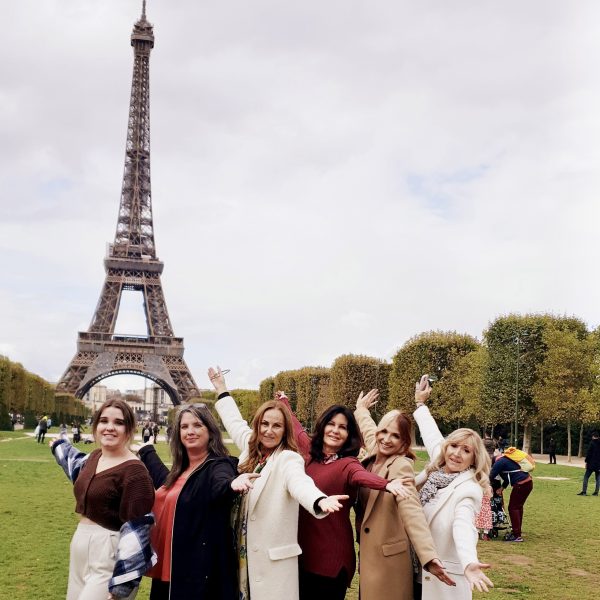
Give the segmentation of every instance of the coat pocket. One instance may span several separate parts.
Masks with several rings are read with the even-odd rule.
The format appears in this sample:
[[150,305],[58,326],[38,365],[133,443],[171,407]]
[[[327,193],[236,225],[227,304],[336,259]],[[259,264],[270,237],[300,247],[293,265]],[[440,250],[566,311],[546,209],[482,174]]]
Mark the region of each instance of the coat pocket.
[[402,540],[392,543],[382,544],[382,552],[384,556],[391,556],[402,553],[407,551],[407,540]]
[[444,567],[448,573],[459,575],[464,575],[464,570],[460,562],[450,561],[446,560],[442,560]]
[[280,560],[294,557],[299,555],[303,552],[298,544],[290,544],[288,545],[268,549],[268,555],[271,560]]

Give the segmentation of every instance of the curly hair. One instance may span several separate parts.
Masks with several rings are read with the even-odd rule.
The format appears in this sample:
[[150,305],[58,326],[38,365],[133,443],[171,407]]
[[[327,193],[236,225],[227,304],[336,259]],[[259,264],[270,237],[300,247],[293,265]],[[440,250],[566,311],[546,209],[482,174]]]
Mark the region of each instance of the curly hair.
[[310,455],[313,460],[321,462],[325,458],[323,450],[325,427],[337,414],[341,414],[346,417],[348,425],[348,436],[342,447],[337,453],[340,458],[348,456],[357,457],[364,444],[362,435],[352,411],[345,406],[341,405],[332,405],[326,409],[317,420],[311,441]]
[[440,469],[446,464],[445,460],[445,456],[448,446],[452,444],[468,444],[473,450],[473,463],[470,468],[474,470],[474,475],[477,482],[485,492],[489,485],[489,474],[491,467],[491,461],[479,434],[471,429],[465,428],[461,428],[454,431],[447,436],[441,444],[440,451],[435,460],[430,463],[426,469],[427,474]]
[[278,400],[270,400],[258,407],[251,424],[252,432],[249,439],[248,448],[248,456],[238,467],[239,473],[246,473],[253,472],[260,461],[265,457],[259,440],[260,432],[260,425],[266,412],[273,409],[279,410],[283,417],[284,423],[284,433],[278,449],[289,450],[296,452],[299,450],[294,436],[292,419],[288,409],[285,404]]

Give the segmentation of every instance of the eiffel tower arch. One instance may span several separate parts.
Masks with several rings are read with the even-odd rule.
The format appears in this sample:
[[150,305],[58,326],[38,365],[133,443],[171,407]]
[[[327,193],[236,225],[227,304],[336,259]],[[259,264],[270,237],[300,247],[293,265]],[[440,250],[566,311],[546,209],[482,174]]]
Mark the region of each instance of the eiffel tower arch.
[[[183,358],[184,350],[183,338],[174,336],[162,288],[161,277],[164,264],[156,257],[152,213],[150,168],[149,69],[149,57],[154,44],[153,26],[146,20],[146,2],[143,0],[142,16],[135,24],[131,36],[134,59],[122,189],[114,243],[110,244],[104,263],[106,275],[98,303],[88,330],[78,333],[77,351],[57,385],[57,391],[67,391],[81,398],[94,385],[106,377],[122,374],[142,375],[154,381],[167,392],[175,405],[201,395]],[[140,336],[115,334],[115,329],[122,292],[131,290],[142,292],[147,334]]]

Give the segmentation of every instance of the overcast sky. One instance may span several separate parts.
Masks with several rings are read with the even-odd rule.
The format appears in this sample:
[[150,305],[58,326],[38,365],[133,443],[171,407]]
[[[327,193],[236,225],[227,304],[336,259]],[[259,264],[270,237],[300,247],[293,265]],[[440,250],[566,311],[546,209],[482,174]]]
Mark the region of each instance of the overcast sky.
[[[150,65],[153,211],[157,255],[165,264],[162,282],[175,334],[185,339],[185,358],[200,388],[208,385],[205,368],[216,363],[229,369],[232,387],[256,387],[263,378],[286,369],[329,364],[342,353],[360,353],[387,359],[411,336],[427,330],[455,330],[479,337],[490,321],[505,313],[547,312],[580,316],[591,328],[599,325],[600,127],[600,4],[597,0],[469,1],[248,1],[148,0],[147,13],[156,37]],[[59,378],[75,353],[77,331],[87,331],[104,281],[103,257],[114,237],[121,184],[132,65],[131,30],[141,11],[141,0],[0,0],[3,28],[0,45],[0,245],[3,265],[0,286],[0,352],[53,382]],[[130,292],[124,300],[118,328],[120,333],[145,333],[140,296]]]

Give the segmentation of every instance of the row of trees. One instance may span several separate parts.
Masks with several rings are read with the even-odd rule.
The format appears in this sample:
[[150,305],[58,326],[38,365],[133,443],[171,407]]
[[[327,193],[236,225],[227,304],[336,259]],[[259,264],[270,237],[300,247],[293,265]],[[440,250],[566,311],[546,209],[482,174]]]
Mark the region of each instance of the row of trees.
[[54,386],[40,377],[27,371],[21,364],[13,362],[4,356],[0,356],[0,430],[10,430],[17,415],[23,418],[27,427],[34,427],[41,413],[50,416],[55,423],[63,422],[68,423],[78,419],[80,420],[87,416],[87,410],[82,401],[69,394],[55,394]]
[[539,428],[540,436],[536,449],[543,453],[544,425],[563,425],[567,433],[567,452],[570,457],[572,450],[571,430],[577,424],[580,433],[579,450],[581,454],[585,426],[600,422],[600,331],[589,331],[581,319],[543,314],[501,316],[491,323],[480,341],[469,335],[452,332],[428,332],[420,334],[407,341],[394,356],[391,364],[374,357],[344,355],[335,360],[330,368],[309,367],[281,372],[262,381],[258,393],[247,391],[242,406],[245,416],[250,417],[259,403],[272,398],[275,390],[281,389],[286,391],[297,414],[310,430],[323,408],[334,403],[341,403],[353,408],[359,392],[377,387],[382,395],[376,410],[378,417],[387,410],[398,408],[406,412],[413,411],[414,384],[424,372],[437,376],[430,403],[432,412],[447,430],[464,425],[504,435],[528,451],[532,448],[532,433]]

